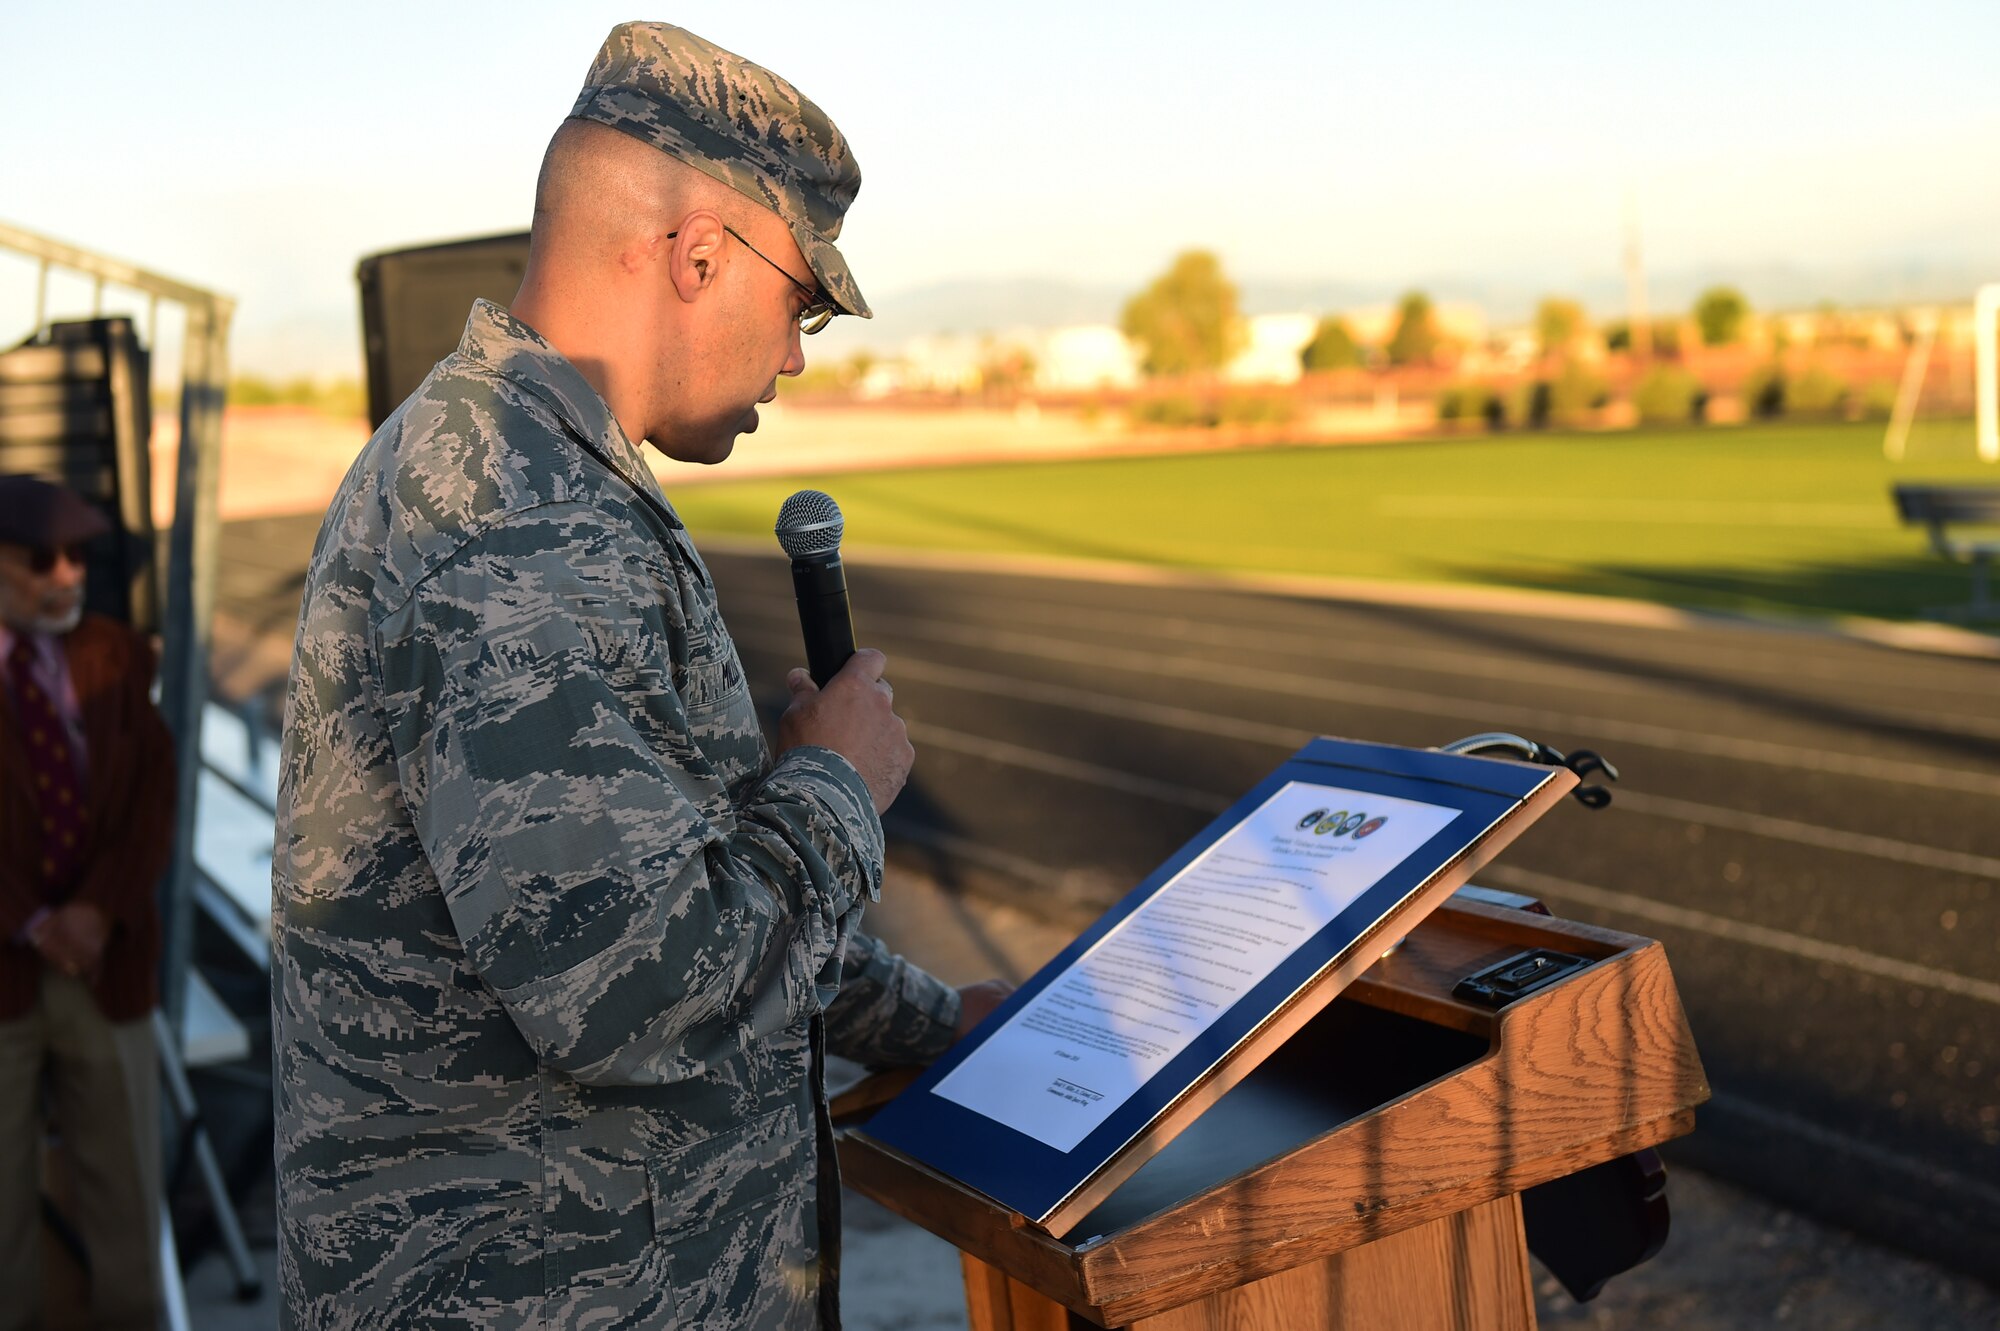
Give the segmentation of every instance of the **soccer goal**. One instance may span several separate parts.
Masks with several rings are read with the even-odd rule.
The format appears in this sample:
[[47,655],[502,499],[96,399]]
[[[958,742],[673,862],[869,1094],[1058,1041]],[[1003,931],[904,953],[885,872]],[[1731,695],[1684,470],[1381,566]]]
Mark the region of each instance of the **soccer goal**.
[[1967,328],[1963,306],[1955,310],[1918,310],[1911,315],[1913,339],[1884,441],[1886,458],[1963,456],[1969,448],[1985,461],[2000,462],[2000,282],[1977,289]]

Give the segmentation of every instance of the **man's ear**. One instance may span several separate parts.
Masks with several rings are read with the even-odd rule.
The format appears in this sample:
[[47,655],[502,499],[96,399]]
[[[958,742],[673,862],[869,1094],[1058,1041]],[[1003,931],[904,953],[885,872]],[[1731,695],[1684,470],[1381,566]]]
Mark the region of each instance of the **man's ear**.
[[670,279],[683,302],[692,303],[713,286],[719,273],[720,256],[726,234],[719,216],[710,210],[702,209],[689,214],[680,223],[667,255]]

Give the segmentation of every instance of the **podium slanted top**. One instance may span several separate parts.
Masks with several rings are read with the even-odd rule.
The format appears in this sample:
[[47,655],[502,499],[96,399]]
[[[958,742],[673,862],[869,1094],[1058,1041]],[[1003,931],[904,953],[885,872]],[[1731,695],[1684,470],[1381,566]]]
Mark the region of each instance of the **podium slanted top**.
[[860,1130],[873,1142],[951,1177],[1050,1232],[1060,1236],[1251,1071],[1577,782],[1567,769],[1321,737],[1294,754],[1173,855]]

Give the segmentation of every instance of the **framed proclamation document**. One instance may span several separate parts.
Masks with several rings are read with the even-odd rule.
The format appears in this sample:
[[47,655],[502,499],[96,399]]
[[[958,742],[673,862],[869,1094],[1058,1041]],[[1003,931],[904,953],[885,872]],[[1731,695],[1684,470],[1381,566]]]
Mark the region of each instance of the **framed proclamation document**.
[[931,1166],[1059,1236],[1263,1060],[1577,781],[1568,769],[1333,739],[1308,743],[1150,875],[859,1130],[880,1145]]

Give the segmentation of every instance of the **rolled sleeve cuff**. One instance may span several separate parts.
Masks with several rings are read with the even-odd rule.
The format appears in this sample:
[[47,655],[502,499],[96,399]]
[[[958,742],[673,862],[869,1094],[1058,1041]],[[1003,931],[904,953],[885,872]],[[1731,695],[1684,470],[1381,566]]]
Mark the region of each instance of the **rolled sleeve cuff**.
[[885,858],[885,833],[866,784],[850,761],[835,751],[821,746],[805,745],[787,750],[763,782],[764,795],[794,798],[809,811],[813,829],[826,843],[828,862],[858,894],[864,891],[869,901],[879,901]]
[[912,1032],[907,1039],[917,1061],[927,1064],[938,1057],[957,1040],[962,1001],[958,991],[917,967],[907,966],[900,996],[911,1013]]
[[921,1066],[932,1062],[956,1040],[962,1002],[959,992],[869,935],[856,935],[847,946],[839,1000],[829,1012],[828,1033],[833,1052],[870,1066]]

